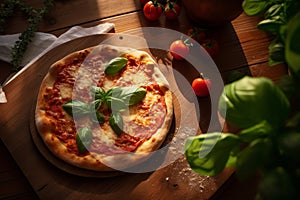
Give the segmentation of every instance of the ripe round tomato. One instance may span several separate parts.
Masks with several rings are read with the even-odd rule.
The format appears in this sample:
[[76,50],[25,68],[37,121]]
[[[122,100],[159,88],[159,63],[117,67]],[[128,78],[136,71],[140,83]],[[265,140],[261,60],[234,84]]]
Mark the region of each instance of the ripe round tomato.
[[181,40],[177,40],[173,42],[171,43],[173,44],[171,44],[169,49],[170,53],[173,57],[174,59],[179,60],[183,60],[189,53],[189,47]]
[[200,97],[204,97],[209,95],[209,89],[211,85],[211,81],[209,79],[197,78],[195,79],[194,79],[192,83],[192,87],[196,95]]
[[164,12],[166,19],[173,20],[177,19],[180,14],[180,10],[181,10],[180,6],[175,2],[168,2],[165,6]]
[[192,38],[196,41],[200,43],[202,41],[205,39],[206,39],[206,33],[202,30],[198,30],[195,28],[190,28],[187,33],[188,36]]
[[210,38],[206,39],[201,42],[201,46],[207,51],[210,56],[213,56],[218,52],[219,48],[217,41],[213,39],[208,39]]
[[156,19],[157,21],[160,16],[161,16],[162,12],[162,7],[161,5],[157,3],[153,3],[153,1],[148,1],[145,5],[143,9],[144,16],[149,20],[155,21]]

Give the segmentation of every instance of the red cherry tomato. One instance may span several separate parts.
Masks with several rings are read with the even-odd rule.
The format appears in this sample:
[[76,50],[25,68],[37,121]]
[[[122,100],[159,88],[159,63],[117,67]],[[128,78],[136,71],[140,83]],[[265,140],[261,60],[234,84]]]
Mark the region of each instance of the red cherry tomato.
[[156,21],[154,20],[159,20],[157,19],[161,16],[163,9],[162,11],[162,6],[160,4],[156,3],[155,3],[152,1],[148,1],[145,5],[143,9],[144,16],[149,20]]
[[195,79],[194,79],[192,83],[192,87],[196,95],[200,97],[204,97],[209,95],[209,89],[211,85],[211,81],[209,79],[197,78]]
[[198,30],[195,28],[190,28],[187,33],[188,36],[192,38],[196,41],[200,43],[202,41],[205,39],[206,39],[206,33],[202,30]]
[[173,20],[177,19],[180,14],[181,8],[176,2],[171,2],[169,1],[165,6],[164,12],[166,19]]
[[189,47],[181,40],[177,40],[173,42],[172,43],[170,46],[170,50],[169,48],[170,53],[173,57],[173,58],[177,60],[181,60],[185,58],[186,58],[189,53]]
[[218,51],[219,50],[219,46],[216,40],[212,39],[206,39],[202,41],[201,44],[203,48],[207,51],[210,56],[214,56]]

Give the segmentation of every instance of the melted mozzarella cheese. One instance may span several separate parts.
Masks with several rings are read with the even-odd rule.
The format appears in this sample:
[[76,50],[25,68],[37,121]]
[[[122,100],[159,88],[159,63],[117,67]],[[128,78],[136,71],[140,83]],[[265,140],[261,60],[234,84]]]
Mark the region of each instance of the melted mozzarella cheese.
[[63,84],[58,85],[58,89],[60,90],[61,97],[64,98],[72,98],[73,87],[72,89],[69,84],[65,84],[61,83]]

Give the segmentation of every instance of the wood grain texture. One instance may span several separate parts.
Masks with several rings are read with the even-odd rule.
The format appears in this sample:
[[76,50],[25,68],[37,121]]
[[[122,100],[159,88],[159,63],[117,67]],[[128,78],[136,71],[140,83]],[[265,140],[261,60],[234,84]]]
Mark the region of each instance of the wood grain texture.
[[[238,181],[227,183],[225,189],[215,193],[223,184],[228,178],[232,171],[225,172],[216,177],[200,177],[194,174],[188,167],[187,163],[182,158],[177,162],[154,173],[134,174],[127,174],[123,176],[109,179],[99,179],[85,178],[67,174],[53,166],[41,155],[31,139],[28,125],[30,121],[31,110],[36,97],[39,84],[47,71],[47,66],[37,65],[26,71],[5,88],[9,102],[5,104],[0,104],[0,136],[5,145],[0,146],[8,149],[13,158],[5,151],[0,151],[0,155],[9,159],[1,160],[0,183],[0,198],[17,199],[35,199],[37,194],[44,199],[53,199],[58,197],[71,199],[72,197],[81,198],[115,199],[119,198],[121,192],[123,198],[134,199],[144,199],[147,193],[146,199],[160,198],[186,199],[190,198],[207,199],[216,193],[213,199],[246,199],[244,195],[255,195],[255,187],[247,188],[247,184],[242,184]],[[66,0],[57,0],[50,18],[41,24],[40,31],[50,32],[58,36],[74,25],[89,27],[105,22],[115,23],[115,32],[119,33],[141,27],[164,27],[184,33],[193,25],[185,16],[184,10],[178,20],[168,21],[162,16],[159,21],[151,22],[144,19],[139,0],[128,0],[121,1],[113,0],[93,0],[89,1],[81,0],[70,1]],[[266,76],[277,82],[282,75],[286,74],[286,67],[281,65],[270,68],[267,63],[268,57],[267,49],[272,38],[264,32],[257,30],[256,26],[261,17],[249,17],[243,13],[230,24],[222,28],[211,30],[212,34],[220,43],[220,52],[213,58],[226,82],[229,73],[236,70],[255,76]],[[20,14],[6,24],[6,33],[14,33],[21,32],[26,27],[24,20]],[[1,80],[5,79],[9,72],[10,65],[6,63],[0,63]],[[207,100],[198,99],[201,103],[201,110],[210,114],[210,110],[207,104]],[[210,122],[204,120],[208,117],[202,114],[200,125],[202,130],[207,129],[206,124]],[[47,61],[51,62],[57,59],[57,55],[43,58],[43,62]],[[66,54],[84,46],[78,43],[75,48],[67,49]],[[39,6],[41,1],[26,0],[33,6]],[[94,41],[90,41],[83,45],[91,45]],[[124,182],[130,182],[130,185],[123,186]],[[24,179],[23,173],[30,182]],[[159,191],[150,194],[149,191]],[[248,192],[243,194],[246,187]],[[194,179],[189,178],[194,176],[198,177]],[[189,75],[191,79],[195,75]]]
[[[30,128],[23,129],[29,126],[32,113],[32,108],[35,104],[38,91],[40,84],[50,65],[64,56],[74,51],[95,45],[107,38],[109,34],[104,35],[98,35],[77,39],[57,47],[39,59],[12,82],[5,87],[7,93],[8,103],[4,106],[0,106],[0,112],[7,113],[1,120],[0,136],[7,146],[25,175],[38,195],[42,199],[52,199],[56,197],[65,198],[86,198],[90,199],[95,198],[114,199],[123,197],[125,199],[137,199],[144,195],[144,199],[160,198],[161,195],[175,199],[179,199],[186,198],[187,194],[189,199],[207,199],[214,194],[219,187],[228,179],[232,172],[231,170],[227,170],[215,177],[208,177],[197,174],[190,169],[183,155],[174,162],[166,167],[153,172],[137,174],[125,174],[124,176],[114,177],[107,179],[92,179],[73,175],[61,170],[54,165],[49,163],[47,159],[39,152],[31,138]],[[175,109],[182,109],[180,112],[182,116],[175,115],[176,117],[185,121],[179,122],[183,127],[178,127],[173,130],[190,129],[195,129],[198,125],[196,114],[193,113],[195,109],[190,109],[195,103],[186,100],[186,96],[175,95],[180,102]],[[175,80],[170,72],[165,72],[166,77],[170,76],[169,81]],[[171,85],[176,86],[176,82],[172,82]],[[183,148],[183,141],[179,141]],[[31,155],[25,159],[24,155]],[[33,74],[35,74],[35,78],[31,79]],[[178,89],[173,89],[174,92],[179,91]],[[187,136],[180,136],[181,139]],[[205,107],[209,107],[208,103]],[[127,194],[126,198],[123,194]]]
[[[120,1],[114,0],[106,1],[108,0],[91,0],[87,1],[81,0],[70,1],[66,0],[55,0],[54,6],[49,15],[49,17],[43,20],[38,31],[47,32],[64,28],[69,28],[75,25],[79,25],[85,23],[116,16],[121,14],[133,12],[141,9],[141,4],[140,6],[139,0],[124,0]],[[6,24],[5,28],[5,32],[10,34],[14,33],[21,32],[26,28],[27,23],[24,23],[24,17],[21,13],[17,12]],[[43,1],[37,1],[27,0],[26,3],[31,6],[35,8],[41,7]]]
[[261,17],[252,17],[248,16],[244,13],[242,13],[237,19],[232,22],[234,28],[237,34],[247,60],[249,66],[250,65],[260,63],[268,61],[268,47],[270,43],[271,39],[271,38],[266,32],[259,30],[256,28],[253,29],[253,27],[257,27],[258,22],[261,20]]

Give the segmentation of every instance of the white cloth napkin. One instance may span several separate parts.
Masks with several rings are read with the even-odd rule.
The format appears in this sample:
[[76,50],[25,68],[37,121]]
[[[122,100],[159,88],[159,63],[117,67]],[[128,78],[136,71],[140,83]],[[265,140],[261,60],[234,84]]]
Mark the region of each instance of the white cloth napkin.
[[[87,28],[83,28],[79,26],[75,26],[70,29],[66,32],[58,37],[58,38],[54,35],[47,33],[37,32],[34,37],[32,41],[29,45],[25,54],[24,55],[22,63],[23,68],[18,72],[3,83],[0,86],[0,103],[6,103],[7,101],[5,94],[1,87],[7,84],[20,74],[28,67],[34,62],[50,50],[55,47],[61,44],[76,38],[103,33],[106,33],[110,31],[114,28],[114,23],[104,23],[93,27]],[[5,62],[10,62],[10,56],[11,50],[13,46],[18,39],[21,34],[14,34],[12,35],[0,35],[0,60],[7,61]]]

